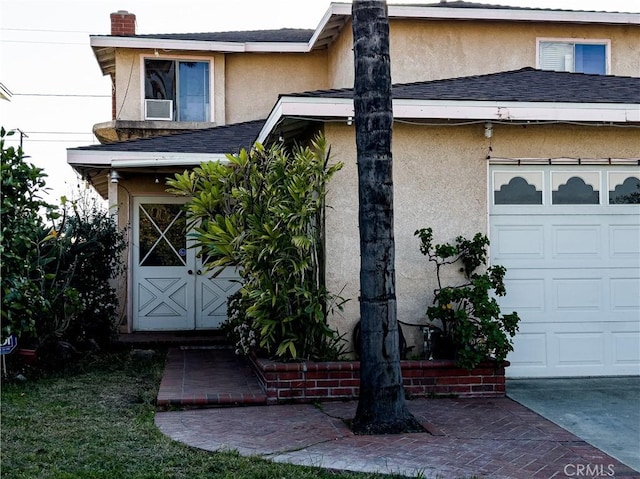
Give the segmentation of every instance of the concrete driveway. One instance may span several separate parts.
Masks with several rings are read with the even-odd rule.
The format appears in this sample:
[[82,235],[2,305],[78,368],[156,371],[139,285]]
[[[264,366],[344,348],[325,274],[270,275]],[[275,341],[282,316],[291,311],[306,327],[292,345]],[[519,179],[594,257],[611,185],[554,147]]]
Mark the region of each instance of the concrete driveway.
[[640,376],[628,377],[537,379],[507,379],[507,393],[509,397],[574,434],[594,446],[640,472]]

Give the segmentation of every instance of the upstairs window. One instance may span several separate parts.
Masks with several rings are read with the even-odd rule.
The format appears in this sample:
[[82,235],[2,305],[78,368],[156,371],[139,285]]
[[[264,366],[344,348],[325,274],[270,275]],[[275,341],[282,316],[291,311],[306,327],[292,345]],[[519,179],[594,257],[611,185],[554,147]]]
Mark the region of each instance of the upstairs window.
[[545,70],[563,71],[592,74],[607,74],[608,41],[570,41],[540,40],[539,43],[538,65],[540,69]]
[[179,121],[204,122],[210,121],[210,81],[209,62],[204,61],[183,61],[159,59],[144,59],[145,95],[145,119],[159,119]]

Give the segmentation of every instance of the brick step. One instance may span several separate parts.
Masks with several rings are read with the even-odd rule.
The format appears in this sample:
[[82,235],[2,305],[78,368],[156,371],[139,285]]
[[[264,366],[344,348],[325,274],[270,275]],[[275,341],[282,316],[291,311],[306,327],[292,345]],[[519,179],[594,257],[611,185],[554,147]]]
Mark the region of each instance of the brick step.
[[177,347],[182,346],[217,346],[231,348],[225,335],[221,330],[213,330],[211,331],[162,332],[137,332],[125,334],[121,334],[116,338],[115,343],[122,345],[130,345],[134,347],[173,346]]

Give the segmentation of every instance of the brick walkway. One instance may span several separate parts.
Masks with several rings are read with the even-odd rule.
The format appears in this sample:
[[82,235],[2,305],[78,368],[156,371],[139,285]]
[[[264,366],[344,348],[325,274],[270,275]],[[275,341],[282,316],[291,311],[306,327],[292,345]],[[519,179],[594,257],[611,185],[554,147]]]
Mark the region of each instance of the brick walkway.
[[[356,402],[324,403],[321,408],[308,405],[253,406],[158,412],[155,422],[163,433],[180,442],[209,451],[235,450],[244,455],[258,455],[275,461],[354,471],[399,473],[404,475],[444,479],[476,476],[500,479],[557,478],[640,478],[640,474],[570,433],[510,399],[420,399],[407,402],[410,409],[431,433],[378,436],[355,436],[343,422],[354,417]],[[261,401],[261,391],[243,362],[224,350],[189,350],[171,349],[158,398],[168,404],[184,405],[249,403]]]
[[266,396],[262,390],[250,366],[240,358],[236,357],[231,350],[216,348],[200,348],[196,347],[187,348],[171,348],[168,353],[165,370],[157,398],[157,404],[160,408],[168,406],[204,406],[250,404],[266,404]]

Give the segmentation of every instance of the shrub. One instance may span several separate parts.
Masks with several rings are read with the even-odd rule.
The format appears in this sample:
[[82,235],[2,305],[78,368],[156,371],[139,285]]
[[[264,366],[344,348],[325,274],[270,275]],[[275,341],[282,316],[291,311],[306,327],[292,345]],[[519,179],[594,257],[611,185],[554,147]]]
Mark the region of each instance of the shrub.
[[[503,315],[496,299],[491,295],[504,296],[506,292],[504,281],[506,270],[502,265],[492,265],[482,273],[476,272],[479,267],[486,264],[487,248],[489,241],[487,237],[478,232],[471,241],[459,235],[453,244],[434,244],[432,229],[427,228],[414,232],[421,240],[420,250],[436,267],[437,288],[435,289],[433,305],[427,308],[426,314],[437,334],[445,345],[450,347],[458,365],[465,368],[472,369],[485,359],[492,358],[502,362],[513,348],[512,339],[518,329],[519,318],[516,312]],[[442,286],[442,268],[460,263],[461,283],[456,285]],[[438,350],[439,346],[434,344],[434,350]]]
[[324,139],[319,136],[309,148],[295,147],[291,153],[281,146],[266,148],[260,145],[248,152],[244,150],[237,155],[228,155],[228,164],[210,162],[169,180],[170,192],[194,196],[193,200],[187,204],[191,225],[195,226],[195,239],[214,274],[227,266],[237,266],[243,282],[238,305],[244,310],[240,315],[232,313],[231,332],[240,353],[253,348],[251,334],[257,335],[257,345],[270,355],[291,359],[325,357],[336,341],[336,333],[327,325],[327,316],[333,307],[340,307],[342,300],[325,288],[324,213],[327,182],[342,165],[329,166]]
[[0,127],[1,165],[0,254],[2,267],[2,326],[1,331],[3,340],[11,334],[21,337],[35,333],[36,318],[48,307],[47,298],[43,296],[41,286],[45,278],[44,268],[46,261],[42,258],[40,249],[42,244],[50,238],[45,227],[45,217],[52,218],[57,214],[54,207],[43,200],[40,195],[45,185],[46,175],[43,170],[25,162],[22,148],[5,147],[5,138],[13,134]]
[[61,197],[61,208],[48,204],[39,196],[46,186],[44,170],[26,163],[21,149],[5,148],[4,139],[6,132],[1,128],[2,146],[2,226],[0,246],[2,265],[2,339],[14,333],[19,339],[21,344],[39,348],[46,354],[68,353],[74,350],[99,347],[107,344],[115,327],[117,300],[115,292],[108,281],[122,271],[119,257],[125,246],[124,237],[106,212],[95,206],[87,210],[80,209],[77,202]]

